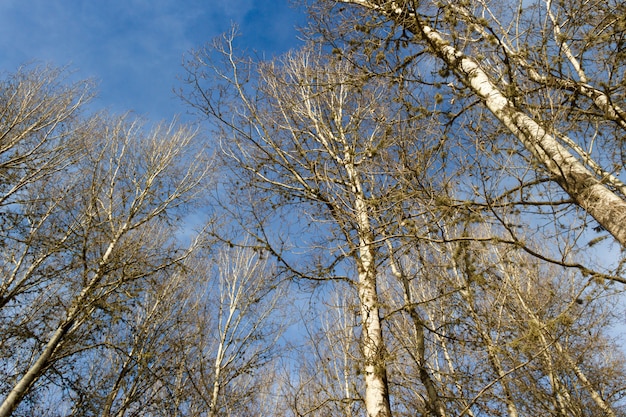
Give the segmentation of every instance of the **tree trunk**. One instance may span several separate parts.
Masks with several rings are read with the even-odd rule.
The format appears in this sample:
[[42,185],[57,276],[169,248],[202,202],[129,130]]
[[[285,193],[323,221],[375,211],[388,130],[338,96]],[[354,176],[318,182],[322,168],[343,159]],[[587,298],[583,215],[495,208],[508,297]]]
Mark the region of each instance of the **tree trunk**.
[[365,199],[360,183],[353,166],[348,163],[345,168],[352,180],[355,197],[355,206],[356,218],[359,229],[359,244],[357,261],[359,282],[358,289],[362,322],[362,334],[361,345],[365,363],[363,368],[365,379],[365,405],[369,417],[391,417],[391,412],[385,358],[385,349],[379,312],[379,300],[377,292],[377,283],[374,241]]
[[89,295],[99,283],[103,276],[103,270],[118,243],[120,238],[127,229],[128,225],[124,224],[121,229],[108,246],[99,264],[99,268],[89,283],[74,300],[73,305],[68,312],[67,316],[57,328],[48,342],[40,355],[35,362],[18,382],[11,391],[0,406],[0,417],[9,417],[22,400],[34,383],[40,378],[47,368],[52,362],[53,355],[62,343],[70,330],[76,323],[80,312],[85,310],[88,306],[87,300]]
[[574,201],[590,215],[620,243],[626,247],[626,202],[607,187],[553,135],[549,133],[539,124],[521,110],[501,92],[473,58],[467,56],[453,47],[435,30],[422,22],[418,16],[398,6],[396,2],[385,2],[365,0],[341,0],[342,2],[360,5],[385,16],[412,33],[424,39],[430,47],[435,55],[442,59],[462,83],[467,86],[483,101],[485,105],[495,116],[547,170],[553,178]]
[[386,240],[387,245],[389,252],[389,257],[392,273],[402,285],[405,306],[405,310],[410,316],[418,345],[412,354],[415,358],[418,366],[420,380],[426,389],[427,397],[427,406],[431,415],[438,417],[447,417],[446,407],[441,400],[439,394],[437,387],[431,376],[426,363],[426,350],[425,327],[424,321],[417,310],[415,306],[408,277],[401,271],[400,267],[395,258],[392,245],[390,241]]
[[372,242],[362,241],[359,250],[360,254],[359,265],[359,293],[362,322],[362,337],[361,342],[364,359],[365,393],[365,404],[369,417],[391,417],[389,395],[385,361],[385,351],[379,312],[379,302],[377,293],[375,269]]
[[43,373],[49,364],[51,358],[72,325],[72,320],[67,319],[63,324],[59,326],[47,344],[44,350],[35,362],[10,392],[0,407],[0,417],[9,417],[22,400],[32,385]]

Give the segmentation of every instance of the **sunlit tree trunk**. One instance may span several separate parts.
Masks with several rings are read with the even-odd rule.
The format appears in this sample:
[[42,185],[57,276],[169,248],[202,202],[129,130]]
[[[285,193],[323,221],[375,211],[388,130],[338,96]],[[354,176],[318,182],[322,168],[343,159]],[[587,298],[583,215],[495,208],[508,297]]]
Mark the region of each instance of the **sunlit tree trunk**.
[[[494,80],[480,65],[477,57],[469,56],[454,47],[442,33],[431,26],[426,19],[418,14],[419,2],[407,1],[357,0],[340,0],[341,3],[358,5],[392,21],[412,35],[410,41],[427,45],[429,53],[443,61],[461,84],[467,86],[493,114],[520,142],[547,171],[552,178],[570,195],[574,202],[586,211],[622,245],[626,245],[626,200],[606,185],[612,177],[605,175],[599,176],[585,165],[586,160],[592,160],[587,156],[581,161],[560,142],[557,134],[566,142],[574,143],[567,138],[567,133],[555,133],[549,131],[523,110],[499,88]],[[617,107],[607,104],[609,100],[604,93],[585,86],[581,86],[585,93],[590,96],[609,118],[624,123],[623,112]],[[532,74],[538,77],[536,69]],[[568,46],[560,41],[563,48]],[[468,24],[474,20],[468,19]],[[571,53],[567,55],[573,59]]]
[[[266,198],[279,202],[274,208],[280,208],[281,202],[298,201],[323,210],[319,215],[311,212],[311,220],[334,232],[356,269],[352,283],[357,290],[360,304],[361,351],[364,363],[362,371],[365,384],[364,398],[368,416],[385,417],[391,416],[386,364],[386,349],[380,315],[380,303],[377,288],[379,277],[377,262],[377,232],[372,223],[373,196],[379,192],[368,177],[368,159],[376,147],[385,148],[387,138],[382,121],[391,118],[382,114],[392,111],[375,102],[380,91],[364,84],[361,94],[358,87],[365,81],[352,76],[348,62],[328,62],[328,69],[316,64],[321,58],[319,51],[311,50],[285,57],[283,61],[260,66],[256,75],[267,101],[259,101],[251,96],[244,82],[248,77],[246,65],[237,61],[232,50],[232,39],[228,39],[222,49],[230,75],[219,76],[220,83],[227,79],[228,87],[237,97],[231,101],[221,102],[217,96],[214,102],[200,89],[195,90],[198,107],[219,124],[221,130],[231,130],[237,138],[224,147],[233,167],[249,176],[248,182]],[[236,122],[217,109],[222,105],[232,107],[234,114],[247,115]],[[272,249],[271,239],[259,232],[259,240]],[[218,74],[224,74],[225,68],[215,68]],[[294,267],[291,273],[301,274]],[[192,79],[205,69],[201,68]],[[360,98],[363,93],[369,98]]]
[[369,221],[366,204],[363,200],[362,192],[351,167],[347,166],[347,170],[354,183],[356,196],[355,201],[355,208],[359,229],[359,257],[357,261],[358,275],[358,287],[362,324],[362,332],[361,341],[364,359],[365,387],[365,403],[368,414],[373,417],[391,417],[387,371],[385,363],[386,350],[382,332],[379,309],[380,304],[377,289],[377,276],[373,237]]

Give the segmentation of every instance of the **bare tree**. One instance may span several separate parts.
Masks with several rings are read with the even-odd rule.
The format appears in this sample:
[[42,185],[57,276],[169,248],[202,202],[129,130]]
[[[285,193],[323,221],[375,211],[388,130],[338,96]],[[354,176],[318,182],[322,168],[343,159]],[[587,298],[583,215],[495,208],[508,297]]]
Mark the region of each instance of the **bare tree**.
[[1,346],[7,359],[15,362],[3,384],[4,399],[0,408],[0,416],[11,415],[44,375],[59,379],[61,385],[77,385],[72,375],[72,360],[101,343],[102,328],[132,302],[134,292],[141,292],[141,282],[178,266],[191,252],[174,237],[186,210],[197,200],[207,180],[210,168],[202,148],[198,146],[196,131],[171,125],[158,127],[149,132],[138,122],[124,118],[110,119],[98,116],[80,124],[69,136],[78,152],[71,163],[62,162],[55,174],[19,192],[18,211],[14,215],[21,228],[3,230],[12,240],[11,250],[3,255],[3,267],[12,272],[3,283],[6,302],[1,309],[8,336]]
[[[52,231],[46,226],[66,192],[61,186],[51,190],[59,175],[63,175],[75,160],[79,150],[76,130],[83,124],[79,117],[80,108],[91,98],[89,83],[84,82],[73,84],[64,83],[65,72],[52,68],[23,67],[14,74],[9,75],[0,83],[0,94],[2,105],[0,109],[0,203],[2,214],[1,226],[3,231],[0,243],[10,262],[2,262],[3,276],[0,286],[0,308],[5,306],[36,283],[29,274],[27,260],[32,257],[34,266],[43,263],[50,253],[48,246],[38,252],[40,246],[47,246],[46,237]],[[52,191],[45,204],[36,195],[48,189]]]
[[[606,393],[586,375],[596,373],[592,360],[586,369],[559,347],[566,340],[589,346],[597,342],[585,336],[586,312],[571,318],[578,304],[577,290],[595,300],[603,290],[586,275],[624,283],[623,276],[583,265],[586,222],[573,207],[582,207],[620,241],[621,223],[610,230],[605,222],[618,223],[624,190],[616,174],[619,156],[610,150],[612,140],[600,141],[599,134],[622,130],[616,120],[600,119],[588,109],[570,106],[570,89],[515,77],[522,64],[507,53],[498,37],[510,33],[504,16],[522,28],[527,9],[482,4],[430,4],[419,2],[351,2],[364,7],[352,8],[334,1],[322,2],[317,26],[336,49],[312,46],[265,64],[237,57],[230,37],[216,48],[196,52],[188,63],[190,90],[184,98],[213,121],[236,190],[253,196],[252,206],[236,208],[240,224],[295,277],[314,282],[342,281],[354,286],[359,302],[365,409],[370,416],[391,416],[393,403],[433,416],[494,414],[522,415],[527,412],[578,413],[585,407],[610,415],[618,413],[619,400],[605,401]],[[337,399],[336,389],[306,389],[302,384],[316,382],[313,373],[301,368],[295,391],[303,399],[298,414],[323,412]],[[535,278],[534,285],[519,290],[519,273],[507,268],[516,262],[533,265],[524,271]],[[551,329],[535,341],[541,347],[535,350],[522,347],[514,338],[530,339],[537,326]],[[525,390],[520,381],[550,380],[550,393]],[[542,287],[558,286],[548,276],[563,280],[569,296],[543,293]],[[520,325],[520,312],[538,319],[530,328]],[[410,366],[395,361],[401,351]],[[584,135],[595,130],[599,137],[588,141]],[[379,288],[394,288],[396,299]],[[488,17],[474,22],[470,17],[482,13]],[[531,306],[533,299],[544,299],[545,305]],[[506,292],[493,281],[510,283]],[[416,262],[415,272],[406,272],[410,261]],[[534,50],[547,59],[551,50]],[[606,353],[611,343],[597,344]],[[492,318],[490,308],[503,313]]]
[[[563,415],[620,415],[624,412],[622,376],[624,369],[618,344],[608,336],[613,306],[619,299],[619,290],[567,270],[541,263],[519,249],[496,244],[485,245],[466,241],[439,245],[422,245],[397,254],[397,266],[408,279],[413,300],[412,307],[419,310],[426,330],[416,331],[409,314],[399,314],[406,310],[405,286],[399,281],[386,281],[384,301],[393,313],[387,317],[397,358],[390,367],[397,398],[399,409],[427,409],[419,398],[427,396],[415,388],[411,382],[419,378],[420,371],[426,363],[447,411],[454,415],[505,415],[512,416],[532,414]],[[607,371],[603,361],[612,362],[613,370]],[[594,377],[604,373],[605,379]],[[426,355],[415,354],[425,351]]]
[[[118,312],[119,317],[109,322],[110,330],[104,334],[102,342],[91,350],[90,366],[82,376],[89,381],[83,383],[84,396],[76,400],[72,408],[80,415],[122,416],[164,414],[173,416],[238,415],[254,414],[262,399],[272,399],[271,365],[281,350],[277,340],[288,322],[278,304],[284,303],[284,288],[272,273],[270,262],[250,249],[220,247],[205,240],[197,243],[200,248],[185,260],[181,268],[153,275],[150,279],[141,281],[131,305]],[[275,394],[273,402],[277,403],[279,396]]]
[[[448,117],[450,132],[476,131],[479,145],[498,155],[521,148],[529,156],[526,168],[538,174],[533,184],[556,183],[565,191],[567,198],[532,190],[532,183],[515,189],[526,197],[519,207],[535,200],[538,206],[575,204],[590,215],[622,245],[626,244],[626,189],[620,178],[623,156],[621,137],[626,127],[622,103],[624,98],[623,60],[614,58],[622,53],[624,10],[620,2],[565,1],[509,1],[495,3],[481,0],[462,2],[360,0],[318,1],[314,10],[319,22],[315,30],[324,34],[336,46],[335,51],[340,54],[347,50],[357,50],[361,55],[359,61],[370,74],[402,76],[405,68],[417,65],[427,69],[411,80],[415,85],[430,86],[420,92],[435,98]],[[514,137],[518,143],[512,148],[504,137]],[[511,205],[511,193],[503,193],[504,201]],[[484,174],[495,178],[499,172],[489,171]],[[472,116],[466,119],[459,116],[469,112]],[[482,115],[481,109],[491,113]]]
[[191,273],[196,274],[196,294],[187,315],[193,318],[192,330],[184,343],[191,346],[190,354],[184,360],[192,394],[210,416],[243,415],[248,409],[253,415],[255,400],[270,388],[263,376],[280,351],[279,339],[290,321],[279,307],[286,305],[285,286],[281,283],[269,258],[249,248],[225,246],[212,256],[208,254],[196,260]]
[[73,130],[80,126],[79,117],[81,108],[90,101],[92,94],[90,82],[67,83],[65,78],[68,74],[62,69],[47,67],[26,66],[18,69],[15,73],[7,75],[0,85],[0,94],[2,105],[0,109],[0,173],[2,181],[0,191],[0,205],[5,206],[16,200],[18,193],[29,185],[52,175],[64,168],[71,162],[77,151],[72,138]]
[[[253,187],[256,196],[251,217],[257,221],[280,212],[281,208],[298,207],[307,223],[322,233],[309,247],[314,264],[309,266],[291,264],[292,256],[282,252],[276,242],[278,232],[249,227],[263,247],[279,258],[297,276],[314,280],[337,277],[333,270],[338,266],[350,268],[355,272],[342,279],[352,283],[357,291],[360,305],[361,350],[363,354],[366,408],[371,416],[390,416],[389,394],[385,362],[387,355],[381,323],[377,288],[381,225],[377,224],[375,213],[393,209],[402,197],[392,173],[377,167],[381,154],[407,151],[401,145],[410,134],[426,127],[421,118],[407,118],[400,107],[394,104],[385,85],[374,82],[354,71],[349,62],[325,58],[313,49],[291,54],[279,62],[263,64],[256,68],[235,58],[230,37],[221,51],[226,63],[224,67],[213,67],[222,85],[202,85],[212,64],[207,61],[212,51],[199,52],[190,63],[190,83],[194,88],[186,98],[215,121],[221,132],[223,148],[241,183]],[[429,160],[431,142],[420,143],[425,158],[411,161],[407,153],[393,159],[396,165],[410,162],[421,173],[434,163]],[[256,93],[245,83],[253,80]]]

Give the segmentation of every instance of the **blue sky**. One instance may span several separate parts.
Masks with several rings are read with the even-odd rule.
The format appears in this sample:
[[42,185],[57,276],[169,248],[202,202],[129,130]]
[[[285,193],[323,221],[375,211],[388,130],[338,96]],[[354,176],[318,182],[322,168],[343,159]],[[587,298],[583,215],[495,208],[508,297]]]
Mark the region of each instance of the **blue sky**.
[[186,111],[185,105],[171,92],[178,84],[177,78],[182,72],[181,64],[183,55],[190,50],[201,46],[229,29],[232,23],[237,23],[241,36],[239,45],[269,56],[281,53],[299,44],[297,26],[303,26],[306,18],[303,8],[294,8],[289,0],[37,0],[1,0],[0,5],[0,69],[2,73],[13,72],[20,65],[32,61],[70,67],[78,78],[92,78],[97,81],[99,96],[94,104],[98,109],[105,108],[116,113],[132,110],[154,121],[171,118]]

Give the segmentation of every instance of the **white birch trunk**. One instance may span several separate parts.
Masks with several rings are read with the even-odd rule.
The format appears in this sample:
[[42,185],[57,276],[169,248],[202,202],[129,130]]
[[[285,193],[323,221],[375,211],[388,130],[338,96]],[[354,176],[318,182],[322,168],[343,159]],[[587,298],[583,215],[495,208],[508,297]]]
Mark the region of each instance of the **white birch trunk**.
[[365,386],[365,404],[369,417],[391,417],[385,362],[385,352],[379,313],[379,302],[377,293],[376,282],[374,252],[371,241],[366,238],[361,238],[358,264],[360,306],[362,322],[362,337],[361,341],[363,354],[365,362],[364,366]]
[[72,324],[70,320],[66,320],[55,332],[46,345],[44,350],[27,372],[19,381],[11,391],[0,407],[0,417],[9,417],[15,409],[34,382],[38,379],[49,364],[53,354],[60,344]]
[[435,31],[428,27],[424,27],[424,33],[433,45],[437,46],[448,64],[459,71],[464,77],[463,81],[469,85],[477,96],[483,99],[486,106],[520,141],[548,171],[556,182],[569,194],[572,199],[618,240],[622,245],[626,245],[626,202],[610,190],[564,146],[560,144],[556,137],[548,132],[531,118],[514,106],[513,102],[504,96],[475,61],[463,55],[447,44]]
[[432,49],[432,53],[442,59],[462,83],[466,85],[483,101],[485,105],[495,116],[547,170],[553,178],[574,201],[590,215],[620,243],[626,247],[626,201],[605,186],[603,182],[565,147],[559,141],[555,135],[547,131],[538,123],[522,111],[502,93],[488,75],[478,64],[476,60],[455,49],[435,30],[422,22],[418,16],[405,10],[394,2],[387,2],[367,0],[340,0],[344,2],[362,6],[387,17],[414,34],[422,37]]
[[365,394],[365,403],[368,417],[391,417],[391,412],[385,358],[385,348],[382,331],[379,310],[379,300],[377,292],[377,283],[374,240],[369,217],[368,207],[356,169],[352,161],[352,156],[347,151],[344,165],[350,179],[355,197],[354,203],[355,215],[359,230],[359,243],[357,264],[358,270],[358,289],[362,322],[362,332],[361,345],[364,358]]

